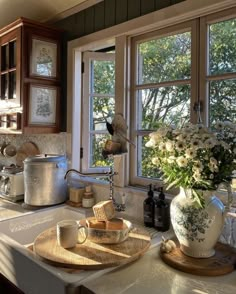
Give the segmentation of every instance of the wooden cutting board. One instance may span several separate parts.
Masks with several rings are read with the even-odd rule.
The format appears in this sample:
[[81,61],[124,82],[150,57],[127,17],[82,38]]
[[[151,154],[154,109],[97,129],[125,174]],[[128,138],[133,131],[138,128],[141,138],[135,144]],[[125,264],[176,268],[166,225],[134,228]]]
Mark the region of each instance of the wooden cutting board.
[[135,260],[144,254],[150,246],[150,236],[145,231],[133,230],[129,235],[128,239],[121,243],[112,245],[104,244],[97,244],[87,240],[82,244],[77,244],[75,248],[65,249],[57,244],[56,233],[56,226],[41,233],[36,239],[33,247],[35,254],[46,262],[56,266],[78,269],[89,270],[97,270],[126,264]]
[[39,149],[35,143],[31,142],[26,142],[22,144],[18,150],[16,156],[16,165],[19,166],[23,167],[23,162],[28,156],[32,156],[40,154],[40,153]]
[[236,251],[232,248],[227,245],[222,244],[217,242],[215,249],[215,255],[209,258],[194,258],[187,256],[181,252],[180,248],[178,247],[170,253],[166,253],[160,252],[160,255],[163,261],[172,267],[181,271],[197,275],[206,276],[217,276],[226,274],[231,272],[235,269],[236,261]]

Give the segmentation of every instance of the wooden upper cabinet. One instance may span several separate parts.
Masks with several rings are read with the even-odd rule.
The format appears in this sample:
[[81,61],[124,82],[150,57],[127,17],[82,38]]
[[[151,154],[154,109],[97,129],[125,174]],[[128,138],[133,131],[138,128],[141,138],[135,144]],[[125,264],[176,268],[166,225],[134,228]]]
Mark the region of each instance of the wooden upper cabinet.
[[22,133],[26,134],[39,133],[55,133],[60,131],[60,114],[61,70],[61,42],[62,32],[58,30],[40,23],[23,18],[20,18],[11,24],[1,29],[0,30],[0,133]]

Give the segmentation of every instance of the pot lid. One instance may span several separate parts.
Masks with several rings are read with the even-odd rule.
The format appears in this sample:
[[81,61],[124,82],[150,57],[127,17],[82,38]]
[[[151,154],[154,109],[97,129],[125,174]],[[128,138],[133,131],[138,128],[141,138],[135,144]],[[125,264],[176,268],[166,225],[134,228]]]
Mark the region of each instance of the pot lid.
[[57,162],[61,160],[65,160],[66,159],[65,155],[53,154],[41,154],[34,156],[30,156],[25,159],[24,162],[24,163],[33,162]]

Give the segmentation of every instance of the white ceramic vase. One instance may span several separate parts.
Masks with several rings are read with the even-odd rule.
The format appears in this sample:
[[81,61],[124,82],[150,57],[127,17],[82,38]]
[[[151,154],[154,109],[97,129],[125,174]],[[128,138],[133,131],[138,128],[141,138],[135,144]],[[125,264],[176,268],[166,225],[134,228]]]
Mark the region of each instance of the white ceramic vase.
[[207,258],[213,256],[215,253],[214,247],[216,244],[223,228],[226,210],[222,202],[214,195],[214,191],[200,191],[205,199],[205,207],[203,208],[197,207],[191,197],[192,190],[180,188],[180,193],[172,200],[170,208],[171,220],[174,231],[179,242],[181,251],[186,255],[197,258]]

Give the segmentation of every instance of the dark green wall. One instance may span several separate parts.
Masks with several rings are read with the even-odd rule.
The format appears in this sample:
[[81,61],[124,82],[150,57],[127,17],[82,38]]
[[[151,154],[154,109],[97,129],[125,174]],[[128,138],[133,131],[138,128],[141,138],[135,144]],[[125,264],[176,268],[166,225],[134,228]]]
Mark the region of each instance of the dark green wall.
[[66,36],[67,40],[72,40],[103,29],[113,26],[132,19],[177,3],[181,2],[186,0],[105,0],[84,10],[77,13],[57,22],[53,25],[66,31]]
[[62,111],[61,115],[62,119],[62,131],[66,131],[66,83],[67,75],[66,77],[67,57],[67,41],[75,39],[98,31],[121,23],[141,16],[154,11],[185,1],[186,0],[105,0],[97,4],[77,13],[55,23],[53,25],[65,31],[63,43],[62,56]]

